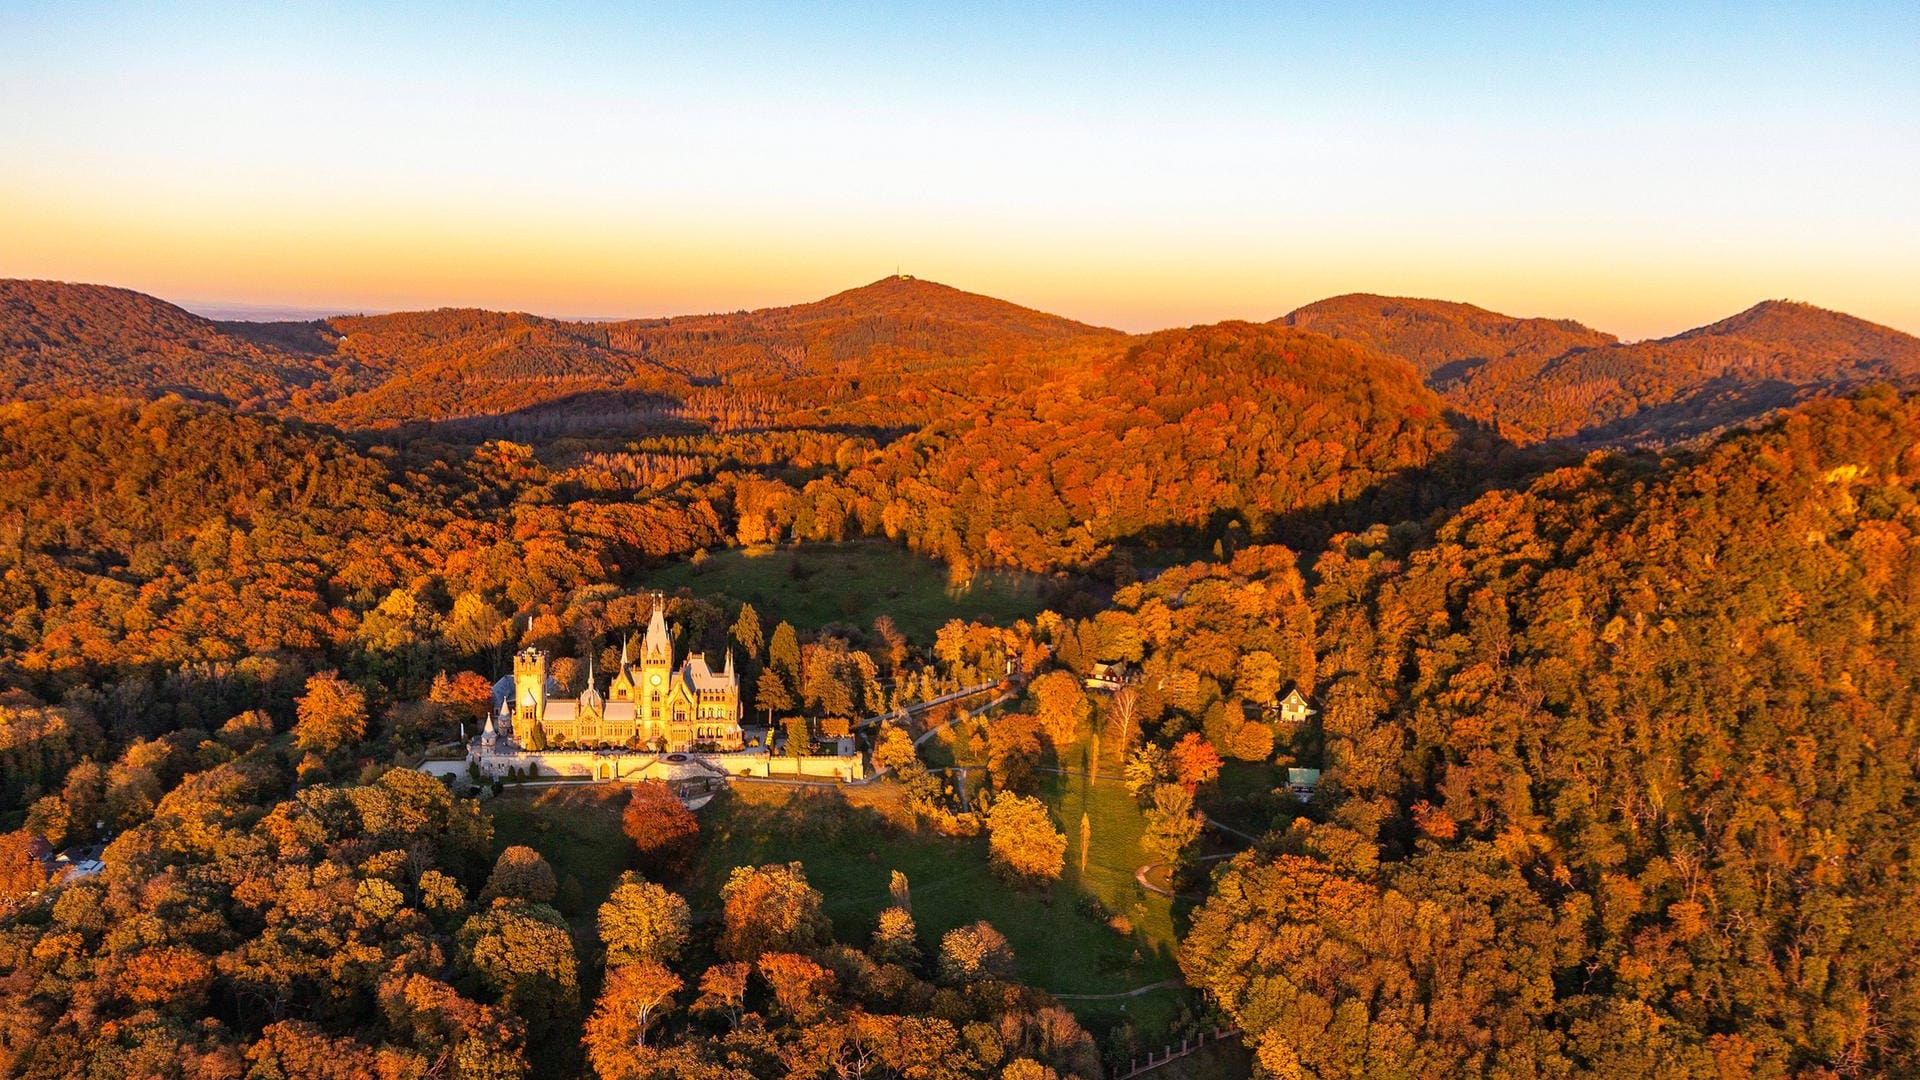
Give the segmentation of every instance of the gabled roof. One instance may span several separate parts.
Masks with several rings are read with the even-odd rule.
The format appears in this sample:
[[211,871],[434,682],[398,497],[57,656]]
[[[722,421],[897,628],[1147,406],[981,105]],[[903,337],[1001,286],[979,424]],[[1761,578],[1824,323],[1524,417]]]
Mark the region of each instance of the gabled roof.
[[683,678],[690,689],[696,691],[723,691],[731,688],[737,683],[729,668],[728,674],[714,674],[709,667],[704,654],[689,657],[682,669]]

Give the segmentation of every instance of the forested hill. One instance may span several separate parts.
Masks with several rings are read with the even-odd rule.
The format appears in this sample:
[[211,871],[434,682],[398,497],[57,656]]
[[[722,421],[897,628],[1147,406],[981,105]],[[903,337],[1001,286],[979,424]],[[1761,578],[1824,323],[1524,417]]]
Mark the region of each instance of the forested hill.
[[1481,366],[1500,359],[1548,360],[1576,350],[1614,345],[1618,339],[1570,320],[1510,317],[1464,303],[1349,293],[1307,305],[1275,321],[1363,344],[1412,362],[1434,386],[1456,383]]
[[829,514],[845,517],[849,530],[880,531],[951,561],[996,563],[1040,570],[1089,567],[1123,547],[1238,528],[1240,535],[1263,536],[1292,515],[1326,511],[1369,496],[1383,496],[1382,512],[1413,513],[1420,494],[1402,484],[1459,448],[1461,434],[1444,404],[1405,362],[1316,334],[1248,323],[1221,323],[1121,341],[1017,393],[997,397],[943,419],[892,445],[877,463],[807,491],[814,522]]
[[1788,301],[1767,301],[1733,317],[1668,338],[1627,344],[1569,321],[1513,318],[1466,305],[1368,296],[1344,296],[1307,306],[1277,321],[1364,343],[1409,359],[1424,371],[1430,384],[1469,416],[1497,423],[1503,435],[1520,443],[1563,439],[1586,444],[1667,444],[1709,434],[1760,418],[1815,394],[1839,392],[1882,379],[1904,385],[1920,377],[1920,339],[1840,313]]
[[143,293],[103,286],[29,280],[0,280],[0,400],[108,393],[154,396],[175,393],[245,406],[263,406],[283,401],[292,390],[326,379],[331,366],[321,359],[236,336],[219,325]]
[[615,415],[693,416],[730,425],[764,421],[782,410],[846,406],[877,394],[962,392],[978,380],[1001,386],[1006,365],[1076,341],[1118,339],[1120,334],[937,284],[895,276],[809,304],[723,314],[612,322],[580,322],[470,309],[338,317],[311,323],[217,324],[145,295],[104,287],[43,282],[6,282],[0,293],[0,396],[22,398],[112,393],[155,398],[170,393],[327,421],[349,429],[564,409],[589,426]]
[[[662,408],[684,407],[703,417],[730,423],[765,419],[785,409],[839,404],[902,383],[933,393],[966,385],[980,361],[1000,362],[1074,340],[1118,338],[1115,333],[938,284],[895,276],[809,304],[736,313],[597,323],[565,322],[477,311],[448,311],[330,320],[327,325],[345,336],[341,350],[390,375],[365,392],[349,395],[321,409],[323,416],[350,426],[375,426],[405,420],[450,418],[579,399],[596,391],[643,391],[657,395]],[[741,391],[731,394],[711,389],[723,385]]]
[[1670,463],[1607,455],[1471,504],[1412,554],[1396,552],[1383,531],[1321,556],[1314,565],[1318,660],[1328,820],[1296,824],[1276,854],[1241,857],[1219,877],[1185,944],[1183,968],[1244,1026],[1271,1076],[1905,1076],[1920,1068],[1920,896],[1913,879],[1920,788],[1915,633],[1920,624],[1919,402],[1883,391],[1801,407],[1781,422]]

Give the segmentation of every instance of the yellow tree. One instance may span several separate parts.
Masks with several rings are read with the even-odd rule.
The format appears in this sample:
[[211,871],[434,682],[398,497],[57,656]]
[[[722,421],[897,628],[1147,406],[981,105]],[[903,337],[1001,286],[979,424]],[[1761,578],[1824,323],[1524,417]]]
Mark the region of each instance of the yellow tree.
[[598,911],[598,928],[610,966],[621,966],[649,960],[670,961],[677,959],[690,934],[691,919],[689,906],[683,898],[632,873],[627,873]]
[[1038,798],[1016,795],[1004,795],[994,801],[988,817],[990,859],[1003,874],[1030,882],[1043,883],[1058,879],[1063,871],[1067,839],[1054,825],[1044,804]]

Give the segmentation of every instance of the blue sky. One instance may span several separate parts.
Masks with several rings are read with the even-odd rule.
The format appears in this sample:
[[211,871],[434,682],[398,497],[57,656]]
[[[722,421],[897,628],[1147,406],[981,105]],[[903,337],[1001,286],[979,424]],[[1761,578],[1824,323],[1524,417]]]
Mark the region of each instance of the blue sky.
[[1794,297],[1920,331],[1920,5],[1378,5],[1367,7],[1104,5],[563,5],[517,8],[353,5],[0,5],[0,274],[108,281],[183,299],[377,308],[469,303],[584,315],[710,310],[807,300],[902,268],[959,286],[1131,330],[1231,317],[1269,318],[1322,296],[1355,290],[1438,296],[1520,313],[1574,317],[1632,337],[1674,332],[1771,297]]

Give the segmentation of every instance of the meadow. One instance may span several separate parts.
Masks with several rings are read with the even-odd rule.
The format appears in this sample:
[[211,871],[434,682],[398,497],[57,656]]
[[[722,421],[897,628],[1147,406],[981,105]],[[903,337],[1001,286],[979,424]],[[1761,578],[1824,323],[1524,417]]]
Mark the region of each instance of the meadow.
[[951,585],[947,564],[884,541],[856,541],[792,546],[760,545],[722,550],[695,560],[674,562],[649,575],[649,586],[671,592],[684,588],[699,596],[753,604],[765,617],[787,620],[804,632],[837,622],[866,628],[883,613],[914,641],[930,642],[941,625],[952,619],[977,620],[1003,625],[1037,614],[1043,607],[1044,577],[1007,570],[981,570],[962,586]]

